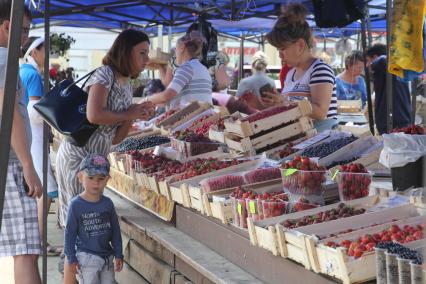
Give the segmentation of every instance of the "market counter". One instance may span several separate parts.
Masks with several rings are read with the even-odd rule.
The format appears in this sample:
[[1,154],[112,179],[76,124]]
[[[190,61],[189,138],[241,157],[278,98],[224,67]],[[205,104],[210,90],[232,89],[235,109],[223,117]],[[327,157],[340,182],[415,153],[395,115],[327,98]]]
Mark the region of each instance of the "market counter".
[[248,236],[238,229],[223,225],[193,211],[176,205],[176,227],[171,223],[165,222],[137,206],[112,190],[106,190],[105,194],[113,200],[120,220],[121,229],[126,239],[124,246],[125,259],[128,264],[151,283],[192,283],[175,280],[183,278],[194,283],[267,283],[316,283],[333,283],[333,281],[307,270],[302,266],[291,261],[274,256],[266,250],[257,247],[251,246]]

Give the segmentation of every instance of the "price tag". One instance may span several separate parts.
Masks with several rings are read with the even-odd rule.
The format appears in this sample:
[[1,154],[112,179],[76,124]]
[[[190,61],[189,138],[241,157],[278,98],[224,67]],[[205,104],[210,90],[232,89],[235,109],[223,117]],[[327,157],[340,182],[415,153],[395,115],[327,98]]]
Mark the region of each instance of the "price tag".
[[256,214],[256,208],[255,201],[249,201],[249,209],[251,214]]
[[237,203],[237,211],[240,216],[242,216],[242,208],[241,203]]
[[339,172],[339,170],[336,170],[332,177],[333,182],[334,181],[336,177]]
[[294,174],[294,173],[298,171],[298,169],[290,168],[285,171],[285,176],[289,176]]

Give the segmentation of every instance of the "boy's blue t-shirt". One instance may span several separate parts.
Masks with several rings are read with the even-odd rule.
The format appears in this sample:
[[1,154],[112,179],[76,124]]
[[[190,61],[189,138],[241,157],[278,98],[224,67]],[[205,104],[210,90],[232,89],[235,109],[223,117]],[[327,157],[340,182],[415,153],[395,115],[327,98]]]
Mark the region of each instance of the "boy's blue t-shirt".
[[366,86],[364,79],[360,76],[358,76],[357,81],[357,83],[353,84],[347,82],[338,77],[336,79],[336,91],[337,99],[340,100],[356,100],[361,99],[362,103],[362,107],[364,107],[366,103],[367,99]]
[[27,64],[26,63],[21,66],[19,71],[21,80],[25,90],[25,95],[23,99],[25,103],[26,107],[28,105],[29,101],[29,97],[42,97],[43,95],[43,84],[41,75],[38,73],[37,69],[32,66],[33,65]]
[[120,229],[118,220],[113,203],[108,197],[102,196],[98,202],[88,202],[78,195],[72,199],[68,211],[67,222],[65,230],[65,240],[64,249],[69,263],[77,263],[76,252],[84,252],[102,257],[107,257],[113,255],[117,258],[123,259],[122,250],[122,242]]

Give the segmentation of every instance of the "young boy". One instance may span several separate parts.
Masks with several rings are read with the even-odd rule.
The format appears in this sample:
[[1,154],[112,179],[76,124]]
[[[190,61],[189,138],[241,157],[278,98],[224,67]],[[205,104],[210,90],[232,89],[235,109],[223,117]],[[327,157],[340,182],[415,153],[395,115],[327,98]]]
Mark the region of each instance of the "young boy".
[[79,283],[94,283],[111,284],[115,283],[113,258],[115,257],[115,271],[120,272],[123,266],[122,243],[120,228],[114,206],[111,200],[103,195],[103,191],[109,178],[110,164],[105,156],[97,154],[90,154],[82,161],[78,177],[84,188],[84,192],[73,198],[69,207],[65,232],[65,253],[67,260],[65,275],[69,272],[77,276]]

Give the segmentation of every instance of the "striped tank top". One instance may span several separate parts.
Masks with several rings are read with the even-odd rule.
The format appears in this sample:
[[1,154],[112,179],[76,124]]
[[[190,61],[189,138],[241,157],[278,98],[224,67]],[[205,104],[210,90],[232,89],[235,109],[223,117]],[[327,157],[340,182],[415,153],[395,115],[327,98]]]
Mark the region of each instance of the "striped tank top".
[[[320,59],[316,59],[300,78],[296,80],[294,78],[296,70],[295,68],[291,69],[287,74],[282,94],[285,95],[292,93],[306,93],[310,100],[311,86],[317,84],[329,83],[333,85],[333,88],[331,100],[327,115],[327,118],[337,118],[337,101],[336,90],[335,77],[334,72],[331,67]],[[304,99],[307,97],[299,96],[289,96],[289,99],[295,101]]]

